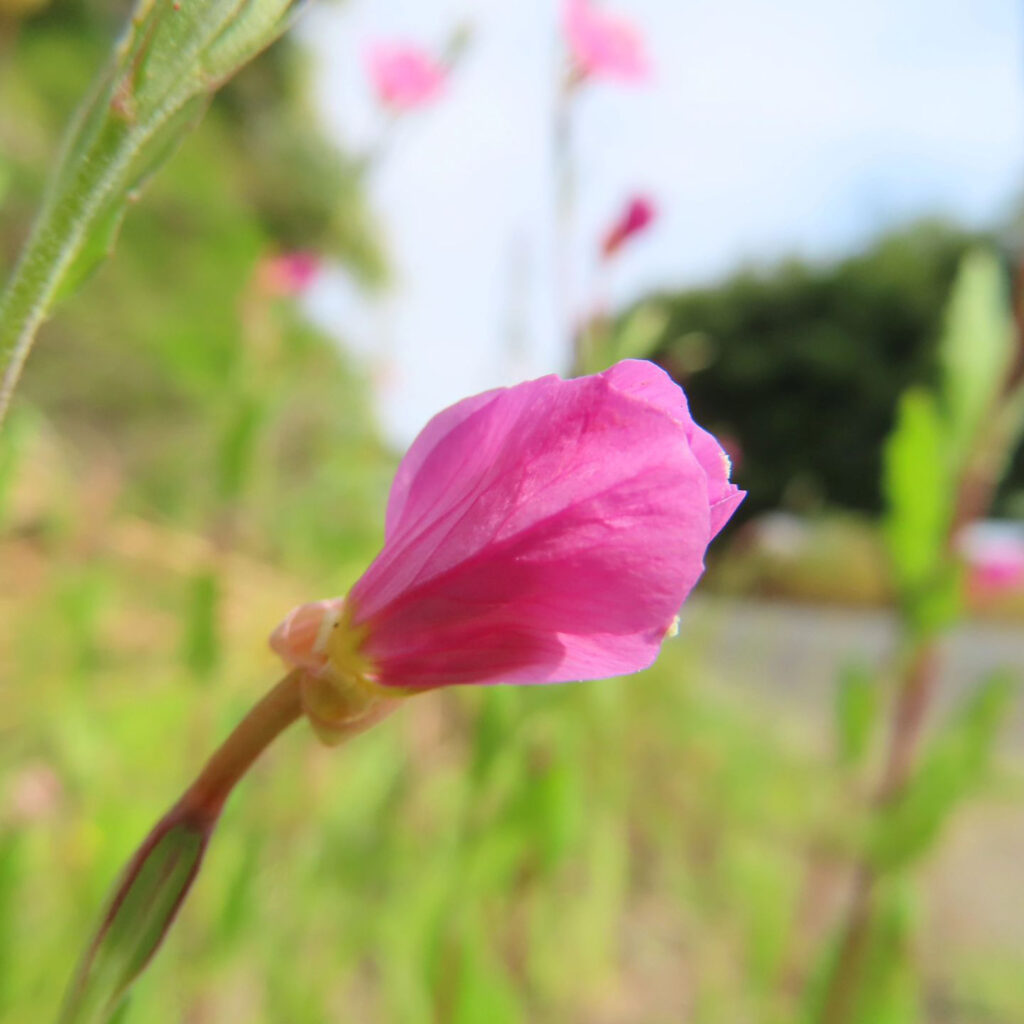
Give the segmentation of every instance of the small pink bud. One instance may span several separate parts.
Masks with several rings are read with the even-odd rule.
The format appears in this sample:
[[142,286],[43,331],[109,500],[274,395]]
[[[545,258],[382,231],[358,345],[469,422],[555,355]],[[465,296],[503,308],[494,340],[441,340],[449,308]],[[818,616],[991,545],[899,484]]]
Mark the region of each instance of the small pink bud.
[[308,289],[320,271],[320,261],[316,254],[306,251],[296,251],[264,258],[257,268],[257,279],[263,291],[276,297],[289,297],[299,295]]
[[981,521],[972,523],[962,531],[958,540],[958,547],[968,569],[968,590],[974,597],[985,597],[1024,588],[1024,539],[1013,526],[995,521]]
[[602,243],[602,257],[607,260],[616,254],[629,240],[645,231],[651,224],[655,218],[657,211],[653,201],[641,194],[630,199],[618,218],[608,231]]
[[647,78],[650,69],[642,37],[636,28],[626,20],[603,11],[589,0],[566,0],[564,7],[564,23],[566,38],[578,73],[582,76],[603,77],[634,82]]
[[7,795],[8,811],[14,820],[26,824],[41,821],[53,815],[58,808],[62,795],[62,787],[60,779],[50,766],[41,762],[36,762],[26,766],[13,777]]
[[303,604],[293,609],[270,636],[270,646],[289,666],[296,668],[301,668],[314,675],[320,675],[325,670],[328,660],[327,643],[331,633],[341,619],[344,602],[340,597]]
[[383,105],[397,111],[404,111],[426,105],[438,96],[444,85],[447,73],[445,67],[424,50],[412,44],[396,42],[390,43],[381,42],[372,46],[367,55],[368,71],[379,100]]

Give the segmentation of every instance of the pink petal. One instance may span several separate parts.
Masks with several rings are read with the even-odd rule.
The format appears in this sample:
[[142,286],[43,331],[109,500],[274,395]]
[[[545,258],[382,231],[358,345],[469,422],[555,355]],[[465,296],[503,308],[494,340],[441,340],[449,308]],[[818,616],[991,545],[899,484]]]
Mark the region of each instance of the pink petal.
[[685,394],[662,370],[660,377],[652,375],[648,367],[653,365],[640,360],[625,360],[605,372],[613,378],[617,388],[656,405],[683,427],[692,452],[704,470],[707,482],[711,527],[710,540],[718,533],[742,501],[746,494],[729,481],[731,466],[728,456],[713,436],[695,423],[690,414]]
[[595,376],[565,382],[553,376],[466,400],[436,417],[416,441],[398,471],[388,510],[385,548],[351,592],[354,624],[367,630],[362,652],[375,664],[379,682],[414,689],[457,682],[551,682],[618,674],[650,665],[678,608],[701,573],[706,543],[742,495],[726,481],[724,461],[714,440],[693,425],[681,390],[654,364],[632,361]]

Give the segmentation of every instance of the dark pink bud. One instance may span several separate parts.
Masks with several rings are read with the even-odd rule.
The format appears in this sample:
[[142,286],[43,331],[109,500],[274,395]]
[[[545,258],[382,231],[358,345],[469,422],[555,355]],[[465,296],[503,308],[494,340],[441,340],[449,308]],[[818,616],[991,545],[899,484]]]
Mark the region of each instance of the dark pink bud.
[[602,243],[602,254],[605,259],[612,257],[630,239],[646,230],[654,220],[657,212],[655,205],[648,197],[640,195],[631,198],[617,220],[608,231]]

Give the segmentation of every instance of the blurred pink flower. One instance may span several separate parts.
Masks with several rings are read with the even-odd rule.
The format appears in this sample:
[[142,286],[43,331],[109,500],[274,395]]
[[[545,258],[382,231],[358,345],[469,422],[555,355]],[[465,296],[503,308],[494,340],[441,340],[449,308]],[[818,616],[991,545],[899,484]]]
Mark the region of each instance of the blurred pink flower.
[[25,824],[41,821],[54,815],[58,809],[62,797],[63,789],[61,782],[55,771],[47,764],[40,762],[32,762],[26,766],[12,778],[7,796],[8,812],[15,821]]
[[410,691],[463,683],[543,683],[598,678],[636,671],[651,664],[682,603],[702,572],[705,549],[744,497],[729,481],[730,463],[715,439],[691,421],[684,393],[657,365],[629,359],[598,375],[569,380],[552,376],[468,398],[436,416],[417,437],[398,469],[387,508],[384,548],[347,596],[296,608],[274,634],[270,643],[286,662],[318,677]]
[[603,239],[602,246],[602,255],[606,260],[615,255],[630,239],[646,230],[656,217],[657,210],[653,202],[647,196],[639,195],[630,199]]
[[625,81],[640,81],[648,76],[650,69],[642,36],[631,23],[615,15],[608,14],[588,0],[564,0],[564,26],[569,47],[579,74],[586,76],[608,77]]
[[975,596],[986,596],[1024,588],[1024,537],[1015,525],[992,520],[973,522],[962,531],[958,540],[958,548],[968,568],[968,591]]
[[409,110],[425,105],[435,99],[443,87],[446,77],[446,69],[428,53],[415,45],[403,43],[377,43],[368,51],[367,60],[370,76],[379,100],[382,104],[397,111]]
[[320,269],[320,261],[317,255],[308,251],[294,251],[263,258],[257,269],[257,279],[262,290],[269,294],[280,297],[296,296],[304,292],[312,283]]

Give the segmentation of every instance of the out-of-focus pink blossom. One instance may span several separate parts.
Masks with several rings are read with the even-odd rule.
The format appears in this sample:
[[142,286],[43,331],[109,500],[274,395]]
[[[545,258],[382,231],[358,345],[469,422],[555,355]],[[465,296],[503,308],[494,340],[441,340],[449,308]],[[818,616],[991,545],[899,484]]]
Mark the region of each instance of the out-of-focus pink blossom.
[[257,280],[261,289],[268,294],[279,297],[290,297],[300,295],[310,287],[320,270],[320,260],[316,254],[308,251],[294,251],[264,258],[257,269]]
[[638,195],[629,200],[617,219],[607,232],[602,242],[602,254],[605,259],[611,258],[632,238],[644,232],[653,222],[657,214],[657,210],[652,200],[645,195]]
[[306,605],[292,612],[272,638],[272,646],[290,664],[321,677],[409,691],[463,683],[542,683],[599,678],[639,670],[651,664],[682,603],[703,571],[705,549],[744,497],[729,480],[729,461],[716,440],[692,421],[683,392],[657,365],[629,359],[600,374],[569,381],[552,376],[468,398],[436,416],[416,439],[397,471],[387,509],[384,548],[346,598]]
[[435,99],[443,88],[446,77],[446,68],[424,50],[412,44],[397,43],[377,43],[370,48],[367,55],[367,64],[372,82],[379,100],[383,105],[397,111],[410,110],[427,104]]
[[621,17],[607,13],[588,0],[564,0],[564,24],[567,41],[578,73],[584,76],[606,77],[626,81],[638,81],[647,77],[650,69],[642,36],[633,25]]
[[1024,537],[1015,525],[994,521],[984,521],[971,523],[961,534],[958,540],[958,547],[968,569],[968,590],[973,595],[983,597],[1024,588]]
[[57,812],[62,796],[62,787],[60,779],[50,766],[41,762],[33,762],[25,767],[13,777],[7,795],[7,812],[17,823],[28,824],[44,820]]

